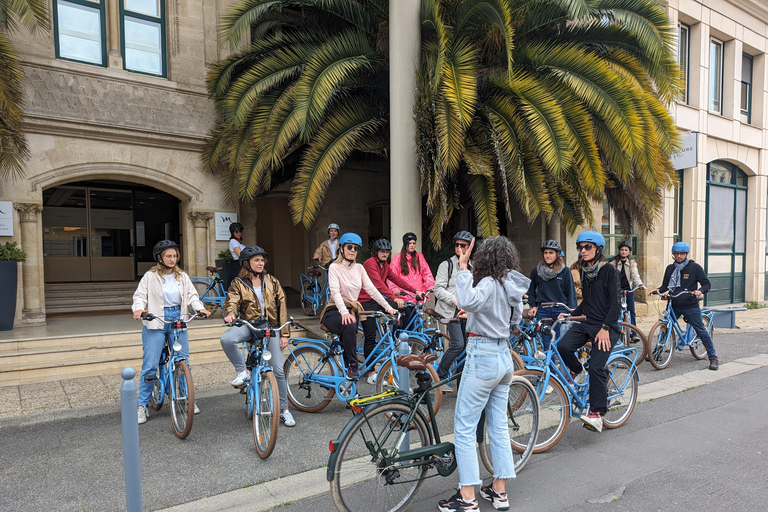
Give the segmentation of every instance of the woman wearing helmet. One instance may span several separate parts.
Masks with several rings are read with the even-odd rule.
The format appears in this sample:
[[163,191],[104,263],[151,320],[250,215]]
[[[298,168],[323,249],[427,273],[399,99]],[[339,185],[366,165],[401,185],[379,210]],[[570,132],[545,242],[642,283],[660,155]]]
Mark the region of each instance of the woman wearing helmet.
[[335,223],[330,223],[327,229],[328,240],[323,241],[314,252],[313,257],[314,260],[327,267],[337,256],[337,251],[339,242],[338,238],[340,233],[339,225]]
[[[229,323],[238,318],[245,320],[266,319],[272,328],[283,324],[289,320],[285,292],[276,278],[264,271],[267,260],[267,253],[261,247],[253,245],[243,249],[240,259],[241,267],[239,275],[231,282],[223,309],[225,322]],[[295,421],[288,409],[287,388],[283,367],[283,351],[288,343],[290,332],[286,326],[280,333],[274,332],[268,342],[268,349],[273,356],[268,362],[277,381],[281,412],[280,417],[286,426],[291,427],[295,425]],[[237,373],[231,384],[236,387],[240,387],[250,378],[240,346],[244,342],[250,340],[252,331],[246,326],[232,326],[221,335],[220,342],[224,351]]]
[[[182,312],[187,312],[190,307],[206,316],[210,315],[199,298],[198,294],[189,277],[178,265],[180,257],[179,246],[175,241],[163,240],[154,245],[153,254],[157,264],[144,274],[133,297],[132,311],[134,319],[139,320],[147,312],[167,321],[179,320]],[[147,421],[149,405],[166,336],[171,330],[171,324],[164,324],[158,320],[143,321],[142,338],[143,354],[138,403],[138,423],[142,424]],[[187,330],[181,330],[178,341],[182,344],[181,354],[189,364],[189,343]],[[194,414],[200,413],[196,402]]]
[[601,433],[603,424],[602,417],[607,411],[607,377],[606,364],[611,351],[620,336],[619,326],[620,300],[618,272],[607,260],[603,253],[606,241],[601,234],[594,231],[586,231],[577,236],[576,247],[582,257],[581,280],[583,300],[573,312],[573,316],[586,315],[586,321],[572,325],[558,344],[557,349],[563,361],[570,370],[573,378],[577,379],[583,368],[582,364],[573,353],[587,342],[592,342],[591,356],[589,362],[589,393],[590,409],[589,414],[585,411],[580,418],[587,426]]
[[[565,304],[572,309],[577,306],[577,298],[575,288],[570,269],[566,267],[560,254],[562,250],[561,244],[554,240],[548,240],[540,246],[541,256],[541,262],[532,269],[530,276],[531,282],[528,292],[528,303],[532,306],[528,315],[535,317],[537,321],[546,318],[555,319],[561,313],[569,313],[568,309],[561,307],[541,306],[542,303],[559,302]],[[549,349],[550,340],[546,337],[542,337],[543,347],[545,351]],[[560,337],[562,330],[562,323],[557,328],[556,335]]]
[[358,324],[357,312],[364,311],[359,301],[360,292],[364,289],[370,297],[380,305],[383,310],[393,315],[397,312],[374,286],[362,265],[355,262],[358,253],[362,247],[362,240],[360,236],[354,233],[345,233],[340,239],[339,255],[330,267],[328,272],[330,299],[321,316],[321,323],[331,332],[340,335],[344,351],[344,359],[347,370],[347,378],[351,380],[357,380],[359,376],[356,347]]
[[[418,293],[433,289],[435,284],[435,280],[423,254],[416,251],[416,247],[417,235],[411,232],[407,232],[403,237],[403,245],[401,250],[398,254],[394,255],[390,266],[393,274],[401,278],[410,284],[411,288],[417,291]],[[390,286],[395,293],[401,289],[392,283]]]
[[[628,312],[630,313],[630,323],[636,325],[635,303],[634,298],[634,291],[628,292],[633,288],[646,289],[640,277],[636,260],[631,257],[632,244],[628,241],[621,241],[618,246],[618,254],[612,258],[609,262],[619,270],[620,284],[622,291],[627,291],[626,298]],[[631,341],[635,343],[641,340],[633,331]]]
[[238,222],[232,222],[229,227],[230,234],[229,249],[232,256],[233,260],[238,260],[241,252],[246,246],[242,243],[243,225]]

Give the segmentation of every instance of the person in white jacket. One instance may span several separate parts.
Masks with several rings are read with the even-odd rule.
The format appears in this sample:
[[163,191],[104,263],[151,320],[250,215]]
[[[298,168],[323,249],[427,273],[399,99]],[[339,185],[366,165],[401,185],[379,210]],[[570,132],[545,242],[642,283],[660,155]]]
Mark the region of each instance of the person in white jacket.
[[[182,312],[188,312],[190,307],[206,316],[210,315],[199,298],[198,294],[189,277],[177,264],[180,258],[179,245],[172,240],[162,240],[154,246],[153,255],[158,264],[144,274],[133,297],[133,318],[139,320],[147,312],[167,321],[179,320]],[[143,351],[138,403],[138,424],[146,423],[148,416],[148,407],[156,379],[159,361],[165,344],[165,336],[170,333],[171,327],[157,320],[143,321],[142,338]],[[187,330],[179,332],[179,341],[182,345],[181,354],[189,363],[189,344]],[[196,403],[194,414],[200,413]]]

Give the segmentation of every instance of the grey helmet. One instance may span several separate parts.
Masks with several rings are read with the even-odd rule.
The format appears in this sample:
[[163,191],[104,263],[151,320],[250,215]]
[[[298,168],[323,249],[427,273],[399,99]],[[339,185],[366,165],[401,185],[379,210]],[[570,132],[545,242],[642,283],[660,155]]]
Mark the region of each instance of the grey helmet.
[[460,231],[453,237],[453,241],[460,240],[465,241],[469,243],[472,241],[473,235],[467,231]]
[[542,252],[547,249],[553,250],[559,255],[562,251],[561,245],[558,241],[554,240],[547,240],[541,245],[540,250]]
[[242,250],[239,256],[239,259],[241,263],[241,266],[245,267],[245,263],[255,256],[261,255],[266,258],[268,255],[264,249],[259,246],[253,245],[248,246]]
[[392,248],[391,244],[388,239],[382,238],[375,241],[374,245],[374,249],[375,251],[384,250],[390,250],[391,252]]
[[330,223],[327,228],[327,232],[328,232],[332,229],[335,229],[340,232],[340,228],[338,224],[334,223]]
[[153,256],[155,260],[159,261],[159,257],[165,249],[174,248],[180,252],[180,248],[178,244],[171,240],[162,240],[157,242],[153,249]]

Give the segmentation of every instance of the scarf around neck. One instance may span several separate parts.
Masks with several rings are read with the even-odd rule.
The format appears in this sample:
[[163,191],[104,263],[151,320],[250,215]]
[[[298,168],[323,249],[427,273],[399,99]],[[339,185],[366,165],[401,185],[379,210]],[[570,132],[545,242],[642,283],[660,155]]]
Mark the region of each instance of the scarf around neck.
[[591,266],[583,265],[581,270],[582,276],[582,280],[588,284],[590,284],[596,279],[599,272],[601,268],[605,265],[606,261],[598,261]]
[[537,266],[538,277],[544,281],[548,281],[553,279],[559,274],[561,269],[556,271],[547,265],[543,263],[539,263]]
[[674,265],[674,270],[670,279],[668,286],[669,291],[673,291],[681,285],[681,272],[684,267],[688,264],[689,260],[687,257],[683,262],[679,263],[675,262]]

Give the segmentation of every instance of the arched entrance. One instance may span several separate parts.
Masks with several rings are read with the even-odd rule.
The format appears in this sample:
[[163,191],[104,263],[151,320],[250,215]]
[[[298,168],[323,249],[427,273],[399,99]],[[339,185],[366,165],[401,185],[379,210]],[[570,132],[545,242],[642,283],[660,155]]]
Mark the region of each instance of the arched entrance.
[[179,240],[180,199],[154,188],[115,180],[91,180],[68,183],[43,190],[43,255],[45,282],[135,281],[153,264],[152,247],[156,241],[165,238]]

